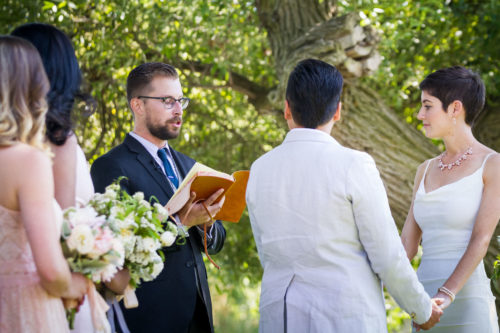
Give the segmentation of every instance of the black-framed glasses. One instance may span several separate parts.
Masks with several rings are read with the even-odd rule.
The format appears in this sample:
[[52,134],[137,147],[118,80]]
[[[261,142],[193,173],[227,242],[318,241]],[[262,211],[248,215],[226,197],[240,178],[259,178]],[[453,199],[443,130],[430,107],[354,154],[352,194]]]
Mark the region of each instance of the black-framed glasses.
[[172,109],[175,105],[176,102],[180,102],[179,103],[182,109],[185,109],[188,105],[190,101],[190,98],[184,97],[178,98],[180,99],[174,99],[176,98],[170,96],[162,97],[142,96],[138,96],[137,98],[155,99],[160,100],[161,100],[164,106],[168,109]]

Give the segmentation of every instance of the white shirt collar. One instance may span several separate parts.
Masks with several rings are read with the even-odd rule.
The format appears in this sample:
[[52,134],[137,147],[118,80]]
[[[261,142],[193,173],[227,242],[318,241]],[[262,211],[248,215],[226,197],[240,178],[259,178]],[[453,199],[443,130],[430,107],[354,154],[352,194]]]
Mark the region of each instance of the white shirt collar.
[[[133,132],[129,132],[129,134],[141,144],[147,150],[157,163],[160,167],[162,170],[164,174],[165,172],[163,164],[157,153],[159,149],[155,144],[137,134]],[[172,165],[175,165],[171,159],[171,154],[167,154],[167,157],[170,161]],[[168,149],[170,152],[170,148],[169,146],[167,141],[164,148]],[[174,169],[179,179],[180,176],[178,172]]]

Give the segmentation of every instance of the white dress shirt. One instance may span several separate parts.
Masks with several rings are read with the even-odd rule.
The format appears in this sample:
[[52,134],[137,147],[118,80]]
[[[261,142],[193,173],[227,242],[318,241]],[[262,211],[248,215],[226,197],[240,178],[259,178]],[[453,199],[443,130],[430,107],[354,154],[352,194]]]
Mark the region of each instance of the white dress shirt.
[[[164,175],[168,178],[162,161],[158,155],[159,148],[153,143],[133,132],[129,132],[130,135],[140,143],[147,150],[157,163],[161,169]],[[171,155],[170,148],[167,142],[163,148],[165,148],[169,150],[167,157],[170,163],[173,167],[174,172],[175,172],[180,184],[182,183],[183,178],[177,168],[175,161],[172,160]],[[207,231],[207,240],[211,241],[214,236],[213,228],[209,228]],[[182,225],[182,224],[177,214],[175,214],[176,222],[178,225]],[[203,227],[197,226],[198,231],[203,237]],[[174,192],[176,190],[173,184],[171,184],[169,180]],[[186,231],[185,235],[189,238],[189,234]],[[214,235],[217,236],[217,234]]]

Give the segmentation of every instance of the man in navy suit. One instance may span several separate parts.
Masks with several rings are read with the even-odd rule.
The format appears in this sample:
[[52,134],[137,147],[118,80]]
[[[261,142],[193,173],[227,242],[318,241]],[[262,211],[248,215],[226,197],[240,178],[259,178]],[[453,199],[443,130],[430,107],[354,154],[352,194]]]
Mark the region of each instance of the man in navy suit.
[[[183,94],[177,71],[173,66],[162,63],[145,63],[132,70],[127,79],[127,98],[134,117],[134,129],[126,137],[124,142],[97,159],[92,165],[91,173],[96,192],[104,192],[105,187],[121,176],[127,177],[120,184],[130,194],[140,191],[144,192],[146,201],[154,195],[162,206],[166,204],[179,184],[195,163],[193,159],[169,147],[167,140],[177,138],[181,128],[183,111],[190,101]],[[202,332],[213,332],[212,308],[206,270],[202,259],[203,243],[203,224],[207,224],[208,253],[216,254],[222,249],[225,239],[225,230],[219,220],[211,225],[209,216],[201,203],[193,203],[191,199],[176,216],[177,222],[190,227],[186,244],[173,246],[163,249],[165,256],[165,268],[154,281],[142,283],[136,291],[140,307],[133,309],[122,308],[126,324],[131,332],[177,332],[181,333]],[[223,200],[218,203],[213,202],[222,192],[218,191],[204,202],[213,217],[220,210]],[[121,325],[116,325],[118,330],[127,331],[121,318]]]

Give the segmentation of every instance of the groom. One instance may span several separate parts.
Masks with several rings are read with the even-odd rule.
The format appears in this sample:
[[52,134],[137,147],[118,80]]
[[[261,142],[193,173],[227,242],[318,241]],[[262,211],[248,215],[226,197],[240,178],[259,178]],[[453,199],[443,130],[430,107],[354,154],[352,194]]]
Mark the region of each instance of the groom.
[[[182,115],[190,100],[184,96],[176,69],[170,65],[162,63],[145,63],[132,70],[127,79],[127,98],[134,117],[134,129],[126,137],[124,142],[96,160],[92,165],[91,174],[97,192],[104,192],[105,187],[121,176],[128,177],[120,183],[128,193],[143,192],[147,201],[154,195],[159,201],[164,206],[173,194],[175,190],[194,164],[194,160],[170,147],[166,141],[178,137],[182,123]],[[208,224],[208,252],[212,254],[219,252],[223,246],[226,234],[220,220],[211,225],[209,217],[202,203],[191,204],[191,200],[177,217],[179,222],[188,226],[197,226],[190,229],[186,244],[173,246],[163,249],[165,256],[165,268],[154,281],[142,283],[136,291],[140,307],[133,309],[123,309],[126,324],[132,333],[141,332],[158,332],[189,333],[194,332],[213,333],[211,302],[206,271],[201,253],[203,248],[202,236],[204,232],[198,226]],[[223,199],[217,204],[212,204],[221,192],[217,192],[204,202],[213,217],[220,209]],[[118,326],[126,332],[120,310],[116,305]]]
[[411,315],[414,321],[425,329],[432,327],[440,318],[442,311],[425,292],[408,260],[391,215],[384,187],[374,162],[368,154],[343,147],[330,134],[334,123],[340,119],[340,101],[343,79],[337,68],[318,60],[309,59],[300,62],[290,75],[287,86],[284,116],[290,130],[282,144],[261,157],[252,165],[246,195],[251,224],[264,273],[262,280],[260,304],[260,332],[355,332],[360,333],[387,332],[387,327],[382,282],[401,307]]

